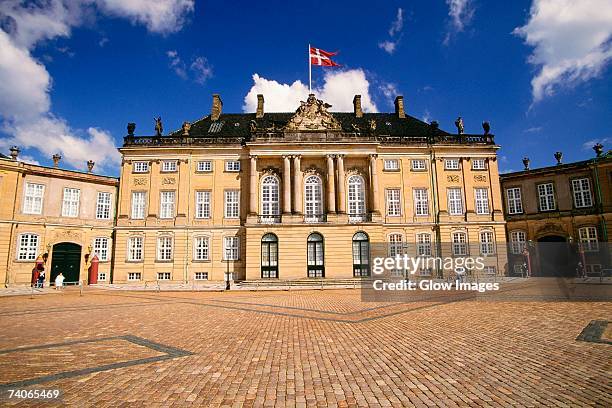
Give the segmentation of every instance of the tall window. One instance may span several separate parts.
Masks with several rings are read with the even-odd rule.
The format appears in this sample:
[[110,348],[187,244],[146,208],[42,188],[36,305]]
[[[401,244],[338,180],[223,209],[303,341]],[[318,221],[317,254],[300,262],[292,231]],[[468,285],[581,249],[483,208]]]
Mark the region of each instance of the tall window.
[[145,215],[145,202],[146,192],[132,192],[132,219],[144,219]]
[[77,217],[79,210],[80,190],[73,188],[64,188],[63,200],[62,211],[62,216],[67,217]]
[[200,261],[209,260],[209,237],[203,236],[197,236],[194,240],[194,260]]
[[173,243],[173,238],[170,236],[163,236],[158,238],[158,261],[172,261]]
[[395,188],[386,190],[387,212],[387,216],[400,216],[401,214],[400,190],[401,189]]
[[598,246],[597,229],[592,226],[587,227],[583,227],[579,229],[579,237],[583,250],[587,252],[594,251],[598,251]]
[[273,234],[269,233],[262,236],[261,247],[261,278],[278,278],[278,238]]
[[24,204],[23,209],[24,214],[41,214],[42,212],[44,192],[44,185],[31,183],[26,183]]
[[544,184],[539,184],[537,187],[540,209],[540,211],[548,211],[555,210],[556,206],[554,195],[554,187],[553,183],[546,183]]
[[572,180],[572,184],[574,196],[574,203],[576,208],[583,208],[592,206],[592,198],[590,184],[590,179],[586,178]]
[[235,236],[225,236],[224,239],[224,260],[239,260],[239,237]]
[[225,218],[239,218],[239,190],[225,190]]
[[475,198],[476,214],[484,215],[485,214],[489,214],[488,189],[483,188],[475,188]]
[[161,191],[160,210],[160,218],[164,218],[166,219],[174,217],[175,207],[175,191]]
[[311,175],[306,178],[305,183],[305,210],[306,218],[307,222],[309,219],[316,220],[319,215],[323,214],[322,197],[322,181],[320,177],[315,175]]
[[507,204],[508,214],[519,214],[523,213],[523,209],[522,202],[521,192],[520,188],[516,187],[514,188],[510,188],[506,189]]
[[522,254],[525,248],[526,242],[526,233],[523,231],[512,231],[510,234],[511,248],[512,254]]
[[363,177],[356,175],[351,175],[348,180],[348,210],[349,216],[355,216],[359,217],[365,215],[366,211],[365,206],[365,183]]
[[263,178],[261,184],[261,205],[262,215],[267,216],[275,216],[279,214],[279,182],[278,178],[274,176],[268,175]]
[[449,215],[463,215],[462,197],[460,188],[447,188]]
[[109,261],[109,239],[105,237],[99,237],[94,239],[94,243],[93,248],[95,254],[97,254],[99,261]]
[[494,253],[494,247],[493,232],[489,231],[484,231],[480,233],[480,247],[481,251],[480,251],[482,255],[490,255]]
[[210,218],[211,210],[211,201],[210,199],[211,195],[211,191],[196,191],[196,218]]
[[35,234],[20,234],[19,239],[18,253],[17,260],[23,260],[32,261],[36,260],[38,247],[39,237]]
[[96,219],[110,219],[111,205],[111,193],[105,192],[98,192],[97,196],[96,215]]
[[388,235],[389,245],[389,257],[394,257],[397,255],[402,255],[403,253],[403,238],[402,234],[396,233]]
[[311,233],[307,239],[307,277],[325,277],[324,260],[324,243],[322,235],[318,233]]
[[466,233],[462,232],[454,232],[452,235],[452,249],[453,255],[458,256],[464,256],[468,254],[467,247],[467,237]]
[[128,239],[128,261],[143,261],[143,237],[139,236],[133,236]]
[[431,234],[427,233],[420,233],[416,235],[417,247],[417,256],[431,256],[432,253],[431,248]]
[[353,255],[353,275],[356,277],[370,276],[370,254],[369,237],[363,232],[358,232],[353,237],[352,243],[353,247],[352,249]]
[[413,190],[414,198],[414,207],[416,216],[424,216],[428,215],[428,202],[427,189],[423,188],[418,188]]

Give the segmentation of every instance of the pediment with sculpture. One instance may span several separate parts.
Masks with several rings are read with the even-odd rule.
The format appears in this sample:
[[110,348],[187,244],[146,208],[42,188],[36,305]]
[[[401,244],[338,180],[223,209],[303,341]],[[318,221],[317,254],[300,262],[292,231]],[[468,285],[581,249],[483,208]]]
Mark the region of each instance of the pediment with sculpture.
[[300,106],[285,127],[284,131],[317,131],[328,130],[341,131],[341,123],[327,110],[332,106],[320,100],[316,99],[315,95],[311,93],[306,101],[301,101]]

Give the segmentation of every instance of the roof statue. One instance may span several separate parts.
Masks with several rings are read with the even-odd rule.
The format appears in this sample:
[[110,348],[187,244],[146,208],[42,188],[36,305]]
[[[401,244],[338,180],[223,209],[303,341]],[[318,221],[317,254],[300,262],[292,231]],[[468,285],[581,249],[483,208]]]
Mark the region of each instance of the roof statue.
[[464,132],[464,125],[462,117],[458,117],[456,121],[455,122],[458,132],[458,134],[463,134]]
[[295,131],[330,130],[342,130],[339,121],[327,110],[332,106],[320,100],[316,99],[313,93],[308,96],[307,101],[300,101],[301,105],[296,111],[287,124],[284,130]]
[[156,117],[158,118],[154,118],[155,124],[156,137],[157,136],[162,136],[163,130],[163,126],[161,116]]
[[189,136],[189,133],[191,129],[191,123],[187,121],[184,121],[182,125],[182,135],[185,136]]

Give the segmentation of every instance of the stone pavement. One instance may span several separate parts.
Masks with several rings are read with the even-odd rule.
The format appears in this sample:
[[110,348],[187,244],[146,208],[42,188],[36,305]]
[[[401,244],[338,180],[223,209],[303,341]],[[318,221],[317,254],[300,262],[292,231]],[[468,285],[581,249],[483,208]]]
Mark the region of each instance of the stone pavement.
[[[58,405],[107,407],[128,406],[419,406],[612,406],[610,325],[612,306],[609,302],[492,302],[447,298],[405,303],[362,302],[359,290],[223,292],[137,292],[88,289],[81,297],[77,288],[69,288],[62,293],[52,293],[46,296],[13,296],[0,298],[0,406]],[[7,398],[9,389],[43,390],[60,389],[61,399],[42,401]]]

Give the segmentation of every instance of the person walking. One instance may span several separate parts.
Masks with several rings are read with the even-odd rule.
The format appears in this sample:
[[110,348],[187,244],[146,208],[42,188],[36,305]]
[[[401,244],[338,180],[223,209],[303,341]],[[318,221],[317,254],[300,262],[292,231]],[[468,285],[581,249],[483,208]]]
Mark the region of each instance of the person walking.
[[35,288],[38,286],[39,276],[39,272],[37,264],[32,270],[32,279],[31,286]]
[[65,278],[61,272],[56,276],[55,283],[56,290],[60,290],[63,289],[63,283]]
[[40,272],[38,278],[38,287],[43,289],[45,280],[45,275],[44,266],[43,268]]

